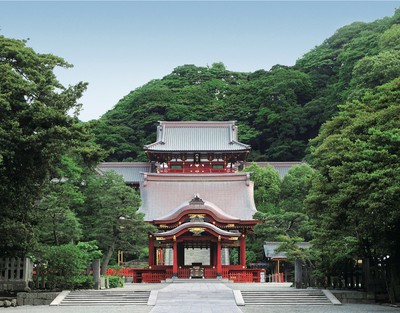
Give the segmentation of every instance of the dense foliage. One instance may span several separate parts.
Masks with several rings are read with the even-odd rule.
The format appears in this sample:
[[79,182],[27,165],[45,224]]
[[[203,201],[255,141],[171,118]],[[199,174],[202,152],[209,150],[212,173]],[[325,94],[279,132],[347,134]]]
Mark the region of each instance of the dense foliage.
[[239,139],[253,147],[249,161],[267,160],[272,161],[282,161],[303,160],[307,155],[307,145],[309,140],[317,135],[321,125],[337,112],[337,106],[349,99],[359,99],[367,88],[386,82],[399,75],[399,56],[390,52],[398,49],[399,24],[400,13],[398,10],[393,17],[381,19],[371,23],[357,22],[339,29],[336,33],[321,44],[300,58],[293,67],[275,65],[269,71],[259,70],[252,73],[235,72],[227,70],[222,63],[216,63],[209,67],[190,65],[179,66],[170,74],[159,80],[154,80],[131,92],[119,101],[114,108],[102,116],[96,129],[96,140],[109,154],[107,160],[112,161],[146,160],[143,151],[143,145],[154,142],[156,125],[159,120],[236,120],[240,128]]
[[93,170],[104,155],[104,151],[92,140],[91,123],[81,123],[77,117],[80,107],[78,100],[86,88],[86,82],[65,88],[58,82],[53,72],[55,67],[71,67],[64,59],[48,54],[39,54],[27,46],[25,41],[10,39],[0,36],[0,205],[1,211],[0,234],[0,256],[23,256],[30,255],[39,262],[49,275],[47,279],[50,288],[72,288],[86,284],[88,279],[80,276],[92,259],[89,247],[100,248],[96,257],[104,256],[103,267],[105,271],[114,249],[124,249],[127,255],[138,258],[143,252],[143,245],[147,238],[148,225],[143,223],[143,217],[135,212],[140,204],[140,198],[135,190],[126,186],[121,178],[111,173],[101,175]]
[[[339,106],[339,113],[323,125],[318,136],[312,142],[312,166],[317,172],[306,200],[307,212],[314,222],[315,231],[314,248],[319,254],[318,268],[325,273],[336,273],[344,263],[354,263],[355,258],[368,259],[372,265],[386,268],[384,283],[388,288],[390,299],[393,303],[400,298],[400,249],[398,243],[400,232],[399,182],[400,178],[400,124],[399,120],[400,112],[400,53],[399,10],[393,18],[388,18],[369,24],[351,24],[331,39],[343,52],[335,56],[341,63],[337,65],[333,61],[329,77],[333,89],[336,89],[343,104]],[[348,42],[348,37],[358,39]],[[351,72],[345,71],[350,66]]]
[[324,125],[319,136],[314,141],[316,146],[313,150],[313,166],[318,171],[307,199],[308,212],[314,219],[317,231],[315,244],[320,250],[323,257],[319,267],[327,272],[332,271],[338,262],[358,256],[360,258],[382,261],[389,258],[392,286],[398,293],[400,258],[400,249],[398,243],[400,235],[400,120],[396,117],[400,116],[400,79],[396,78],[387,84],[381,86],[368,93],[359,101],[348,102],[340,108],[340,114]]
[[34,202],[40,198],[60,164],[61,156],[69,151],[79,154],[83,161],[89,166],[98,160],[100,150],[88,141],[89,124],[85,125],[79,122],[76,115],[71,116],[67,113],[73,111],[78,113],[80,106],[77,102],[86,88],[86,83],[81,83],[65,88],[58,82],[53,72],[54,67],[71,67],[63,59],[49,54],[39,54],[26,46],[24,41],[10,39],[0,36],[0,201],[1,205],[0,242],[0,251],[5,254],[24,253],[34,245],[37,239],[34,231],[38,213]]
[[58,246],[50,246],[45,249],[43,256],[42,265],[43,269],[46,273],[46,284],[49,289],[64,289],[87,288],[92,288],[94,283],[92,274],[90,276],[90,265],[93,260],[100,257],[101,253],[94,244],[81,242],[76,245],[71,243]]
[[290,249],[289,254],[299,249],[293,244],[297,242],[308,241],[312,239],[312,224],[305,210],[304,202],[314,176],[314,172],[309,165],[303,164],[292,167],[286,175],[281,180],[277,171],[271,166],[265,167],[261,167],[256,164],[253,164],[244,170],[252,172],[252,178],[255,187],[254,196],[256,206],[258,211],[254,217],[262,222],[254,228],[254,234],[250,235],[248,239],[248,247],[250,255],[254,256],[254,261],[262,262],[265,259],[263,246],[265,241],[275,241],[284,242],[291,245],[293,249]]

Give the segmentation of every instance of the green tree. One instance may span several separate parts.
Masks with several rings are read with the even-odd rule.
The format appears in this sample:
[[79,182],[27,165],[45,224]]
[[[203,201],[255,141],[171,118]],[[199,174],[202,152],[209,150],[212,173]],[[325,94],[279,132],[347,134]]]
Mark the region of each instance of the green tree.
[[256,164],[257,163],[252,163],[251,165],[245,168],[245,172],[250,172],[252,181],[254,181],[254,198],[257,210],[262,212],[273,211],[277,206],[279,201],[280,187],[281,184],[278,172],[271,166],[262,167]]
[[[10,39],[0,35],[0,197],[2,221],[0,225],[0,251],[2,255],[9,254],[23,254],[34,246],[36,238],[34,232],[36,221],[35,201],[40,199],[45,185],[49,183],[53,172],[62,155],[70,149],[78,149],[88,141],[86,127],[81,125],[76,117],[81,107],[77,102],[86,88],[86,84],[81,82],[76,85],[66,88],[58,82],[53,71],[55,67],[68,68],[72,66],[61,58],[50,54],[40,54],[26,46],[26,41]],[[74,116],[68,115],[71,111],[75,112]]]
[[381,45],[382,49],[399,50],[400,50],[400,25],[398,24],[394,24],[391,28],[386,31],[381,35],[379,43]]
[[388,82],[400,76],[400,51],[383,51],[377,55],[361,59],[355,66],[353,72],[354,77],[352,83],[358,88],[373,88]]
[[[51,182],[46,188],[45,194],[37,204],[38,212],[38,236],[40,243],[56,245],[65,244],[72,242],[78,242],[82,236],[82,226],[76,214],[77,208],[84,204],[85,198],[81,190],[82,184],[84,180],[85,174],[84,168],[79,165],[75,155],[65,155],[61,157],[60,163]],[[91,171],[90,167],[87,171]]]
[[100,258],[101,253],[95,244],[88,242],[81,242],[76,245],[71,243],[59,246],[51,246],[46,248],[42,257],[43,263],[46,267],[47,287],[51,289],[62,289],[89,288],[93,288],[93,279],[92,275],[88,275],[91,263],[95,259]]
[[140,204],[140,197],[135,190],[125,185],[122,177],[113,172],[108,172],[101,176],[94,175],[87,180],[84,192],[86,198],[86,202],[79,215],[84,226],[84,236],[89,240],[95,240],[103,253],[102,271],[103,275],[107,269],[108,264],[115,250],[119,249],[127,251],[134,255],[140,255],[144,246],[147,242],[147,234],[155,229],[149,224],[143,222],[143,215],[136,212]]
[[249,236],[249,248],[256,256],[258,261],[262,261],[264,257],[263,252],[263,245],[265,241],[281,241],[285,244],[282,249],[291,248],[290,253],[298,254],[300,250],[298,248],[294,249],[296,242],[312,239],[312,224],[304,208],[304,201],[310,187],[314,172],[309,165],[303,164],[292,167],[281,182],[277,171],[271,166],[263,168],[255,164],[246,168],[246,171],[251,171],[255,186],[255,202],[258,212],[253,216],[262,222],[254,228],[254,236]]
[[342,260],[355,258],[354,256],[379,259],[390,255],[392,300],[400,297],[395,292],[400,284],[399,272],[400,264],[400,252],[397,239],[400,238],[400,208],[399,203],[400,157],[400,124],[397,116],[400,116],[400,79],[396,78],[389,83],[377,88],[375,92],[369,93],[360,101],[349,102],[342,106],[338,116],[325,124],[319,136],[314,140],[313,157],[313,166],[317,173],[306,201],[309,214],[313,217],[317,228],[315,244],[320,251],[322,260],[321,265],[328,273]]

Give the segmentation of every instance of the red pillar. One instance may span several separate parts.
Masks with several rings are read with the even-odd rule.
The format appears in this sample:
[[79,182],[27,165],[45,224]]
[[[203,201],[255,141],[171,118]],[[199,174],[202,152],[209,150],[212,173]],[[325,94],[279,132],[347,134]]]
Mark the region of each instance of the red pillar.
[[164,265],[163,250],[162,246],[161,248],[160,246],[159,253],[159,263],[160,265]]
[[176,238],[174,238],[173,245],[173,277],[178,277],[178,248]]
[[214,243],[213,246],[214,249],[213,254],[213,265],[215,269],[217,265],[217,253],[216,251],[217,247],[217,243]]
[[240,237],[240,265],[244,268],[246,268],[246,239],[244,234],[243,233]]
[[149,256],[148,263],[149,267],[152,267],[154,264],[154,239],[153,235],[150,234],[148,239],[149,241]]
[[222,275],[222,266],[221,249],[221,238],[219,235],[217,245],[217,268],[216,266],[217,272],[217,277],[221,277]]

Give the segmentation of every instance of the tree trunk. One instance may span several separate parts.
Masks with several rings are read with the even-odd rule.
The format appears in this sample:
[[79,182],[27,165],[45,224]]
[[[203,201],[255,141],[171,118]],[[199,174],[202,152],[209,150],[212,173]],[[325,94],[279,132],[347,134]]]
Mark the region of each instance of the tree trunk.
[[101,274],[104,275],[106,274],[107,268],[112,255],[114,251],[115,245],[115,240],[108,249],[107,253],[103,260],[101,268]]

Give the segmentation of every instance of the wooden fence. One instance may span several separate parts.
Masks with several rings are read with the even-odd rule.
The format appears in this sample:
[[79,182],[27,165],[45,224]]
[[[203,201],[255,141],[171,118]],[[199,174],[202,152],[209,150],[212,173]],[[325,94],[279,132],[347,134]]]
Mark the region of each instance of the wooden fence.
[[302,267],[302,279],[303,287],[321,287],[333,289],[360,290],[371,292],[377,294],[384,294],[388,292],[387,287],[389,284],[388,263],[384,260],[374,260],[364,259],[364,260],[343,265],[339,270],[324,277],[323,280],[313,277],[311,269],[305,266]]
[[284,273],[274,273],[276,274],[271,274],[267,275],[266,280],[267,278],[267,282],[281,283],[285,282],[285,277]]

